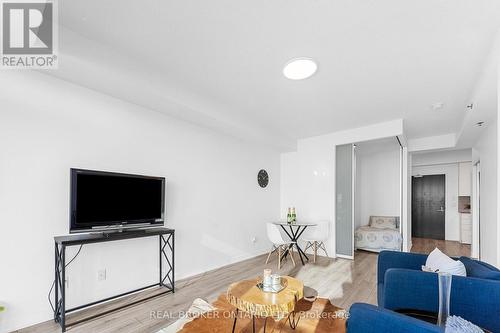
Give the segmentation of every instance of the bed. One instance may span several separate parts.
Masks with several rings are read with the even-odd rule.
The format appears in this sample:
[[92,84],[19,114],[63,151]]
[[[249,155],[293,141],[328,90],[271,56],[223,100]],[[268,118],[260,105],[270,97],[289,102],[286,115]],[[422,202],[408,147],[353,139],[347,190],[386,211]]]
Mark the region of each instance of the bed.
[[383,250],[391,250],[400,251],[401,249],[402,238],[400,233],[399,224],[399,218],[391,216],[370,216],[369,223],[368,225],[357,228],[354,235],[355,243],[355,248],[357,249],[375,252],[379,252]]

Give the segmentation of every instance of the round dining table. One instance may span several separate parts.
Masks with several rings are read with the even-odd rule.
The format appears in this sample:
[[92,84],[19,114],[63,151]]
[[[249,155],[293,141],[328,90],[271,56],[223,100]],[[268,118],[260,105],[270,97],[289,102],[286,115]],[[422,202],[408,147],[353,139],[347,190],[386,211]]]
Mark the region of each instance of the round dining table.
[[286,251],[283,254],[281,260],[285,259],[288,255],[291,249],[295,246],[303,266],[306,262],[310,260],[304,251],[303,251],[298,242],[300,238],[303,233],[308,227],[313,227],[318,225],[316,223],[300,222],[289,223],[285,222],[273,222],[273,224],[280,226],[289,238],[292,243],[288,247]]

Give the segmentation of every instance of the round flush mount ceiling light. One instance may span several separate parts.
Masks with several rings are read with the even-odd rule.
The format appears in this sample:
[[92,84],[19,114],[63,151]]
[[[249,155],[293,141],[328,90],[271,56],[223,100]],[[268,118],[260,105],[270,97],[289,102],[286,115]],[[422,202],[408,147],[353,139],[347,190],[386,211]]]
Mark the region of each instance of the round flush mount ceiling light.
[[294,80],[300,80],[308,78],[312,76],[317,70],[317,66],[316,62],[309,58],[296,58],[291,60],[284,66],[283,71],[284,76],[289,79]]

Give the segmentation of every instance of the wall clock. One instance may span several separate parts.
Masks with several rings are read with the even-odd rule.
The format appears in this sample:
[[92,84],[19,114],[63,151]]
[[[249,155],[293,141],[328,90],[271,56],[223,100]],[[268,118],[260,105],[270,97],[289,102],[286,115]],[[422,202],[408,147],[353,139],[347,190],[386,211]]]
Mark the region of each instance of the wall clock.
[[259,186],[263,188],[267,187],[267,186],[269,182],[269,177],[267,171],[263,169],[262,169],[258,172],[258,176],[257,178]]

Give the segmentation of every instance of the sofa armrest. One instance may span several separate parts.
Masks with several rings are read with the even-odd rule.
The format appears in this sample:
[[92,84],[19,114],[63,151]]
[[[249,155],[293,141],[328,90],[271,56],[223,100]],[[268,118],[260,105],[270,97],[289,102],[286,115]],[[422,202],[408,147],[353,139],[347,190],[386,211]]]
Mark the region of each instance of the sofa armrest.
[[[500,322],[496,319],[500,317],[500,281],[458,276],[453,276],[451,285],[450,308],[450,313],[461,317],[481,327],[494,332],[500,332]],[[434,273],[404,269],[390,269],[386,271],[384,288],[383,307],[392,310],[399,310],[406,309],[426,311],[438,313],[438,275]]]
[[350,308],[346,332],[349,333],[378,333],[382,332],[401,333],[440,333],[445,331],[438,326],[388,310],[377,307],[369,304],[355,303]]

